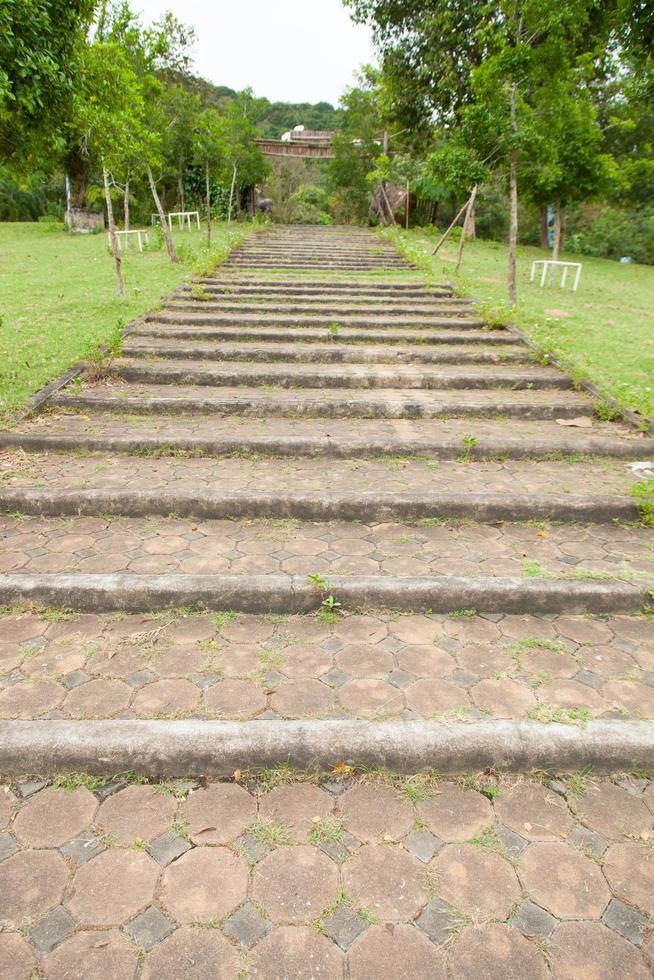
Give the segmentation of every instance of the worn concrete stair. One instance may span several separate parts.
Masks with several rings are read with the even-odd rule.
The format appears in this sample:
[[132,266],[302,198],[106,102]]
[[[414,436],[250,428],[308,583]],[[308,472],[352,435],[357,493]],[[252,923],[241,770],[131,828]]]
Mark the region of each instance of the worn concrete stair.
[[597,418],[592,397],[534,354],[511,328],[488,329],[480,309],[442,284],[431,287],[368,230],[288,228],[264,232],[213,274],[179,288],[155,311],[129,326],[122,354],[52,392],[43,412],[0,434],[2,454],[0,590],[6,640],[0,643],[0,760],[6,772],[22,768],[228,775],[252,765],[330,765],[337,759],[356,765],[418,768],[593,766],[598,770],[647,764],[654,744],[651,628],[638,611],[651,601],[654,533],[642,525],[630,463],[654,457],[654,442],[623,422]]

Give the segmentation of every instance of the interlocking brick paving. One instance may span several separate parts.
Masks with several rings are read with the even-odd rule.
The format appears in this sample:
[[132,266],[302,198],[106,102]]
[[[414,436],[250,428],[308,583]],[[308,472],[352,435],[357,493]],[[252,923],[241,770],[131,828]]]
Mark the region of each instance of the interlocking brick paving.
[[[634,594],[639,605],[654,577],[654,531],[640,524],[632,486],[649,477],[654,441],[608,412],[507,328],[485,326],[482,311],[444,285],[424,285],[420,273],[365,229],[276,229],[246,244],[220,271],[180,290],[127,332],[123,355],[103,362],[56,394],[43,411],[0,435],[0,581],[127,574],[146,575],[299,576],[327,595],[330,576],[377,576],[401,590],[410,575],[437,587],[451,575],[474,579],[556,579],[558,585],[601,578],[609,594]],[[328,774],[282,770],[249,771],[247,754],[231,781],[178,780],[151,785],[134,766],[107,779],[72,773],[35,773],[0,788],[0,975],[3,979],[275,980],[393,980],[400,976],[456,980],[608,980],[649,977],[654,966],[654,784],[647,770],[599,778],[591,771],[518,775],[404,776],[350,768],[337,758]],[[654,719],[654,647],[651,611],[633,608],[633,615],[502,615],[491,607],[398,615],[387,610],[328,608],[307,616],[200,613],[185,594],[173,610],[132,615],[79,614],[81,589],[70,586],[67,610],[20,604],[0,616],[0,718],[15,727],[40,719],[136,719],[334,719],[390,720],[437,719],[458,734],[476,720],[525,718],[583,727],[590,719]],[[462,512],[447,510],[437,493],[461,500]]]
[[[653,965],[654,815],[650,781],[636,774],[607,779],[581,773],[539,779],[483,773],[454,780],[433,776],[297,774],[287,770],[238,774],[238,782],[137,784],[64,774],[52,784],[21,800],[20,783],[0,787],[0,828],[15,844],[14,852],[0,861],[0,972],[6,980],[71,976],[128,979],[138,977],[320,977],[356,980],[399,975],[439,977],[548,977],[647,978]],[[600,834],[606,849],[601,857],[576,841],[573,829]],[[598,801],[610,800],[614,811],[633,814],[629,826],[609,825]],[[426,859],[415,854],[415,835],[433,829],[434,853]],[[180,846],[161,860],[161,830]],[[503,837],[510,826],[523,846],[511,854]]]
[[[233,613],[201,614],[170,613],[103,616],[45,609],[41,612],[7,612],[0,620],[0,718],[255,718],[259,716],[301,719],[351,717],[374,720],[421,717],[463,722],[483,718],[534,718],[546,721],[594,718],[654,718],[654,651],[651,623],[647,616],[479,616],[466,609],[452,615],[339,614],[328,616],[238,616]],[[548,826],[558,835],[557,809],[532,797],[523,800],[524,808],[544,810],[533,840],[550,840]],[[630,820],[628,811],[619,813],[608,789],[606,800],[589,796],[586,805],[604,814],[603,821]],[[454,810],[451,817],[458,825],[463,815]]]

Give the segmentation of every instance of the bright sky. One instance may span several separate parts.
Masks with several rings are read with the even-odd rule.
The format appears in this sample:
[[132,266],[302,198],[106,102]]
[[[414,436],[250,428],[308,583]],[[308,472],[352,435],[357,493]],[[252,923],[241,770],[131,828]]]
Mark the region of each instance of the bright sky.
[[133,8],[141,11],[144,21],[151,21],[170,8],[180,21],[195,26],[198,37],[195,54],[195,71],[215,83],[239,89],[251,86],[256,94],[274,101],[309,102],[327,101],[336,105],[346,85],[352,84],[354,72],[360,65],[374,61],[370,32],[367,27],[353,24],[341,0],[134,0]]

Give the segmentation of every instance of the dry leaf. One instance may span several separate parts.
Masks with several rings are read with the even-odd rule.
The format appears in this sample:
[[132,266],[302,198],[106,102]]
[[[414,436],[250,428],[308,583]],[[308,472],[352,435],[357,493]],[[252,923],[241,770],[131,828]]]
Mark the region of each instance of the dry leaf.
[[527,822],[525,822],[524,825],[523,824],[525,830],[529,832],[530,831],[532,830],[532,827],[531,823]]
[[110,943],[107,941],[101,941],[103,942],[99,942],[94,945],[94,948],[99,949],[107,947]]
[[556,423],[564,427],[568,427],[591,428],[593,424],[591,417],[580,416],[569,419],[556,419]]
[[350,773],[353,771],[353,767],[349,765],[337,763],[333,765],[333,771],[340,773]]
[[234,771],[233,776],[234,781],[237,782],[241,780],[241,771],[238,769]]
[[208,826],[196,832],[196,836],[209,832],[217,831],[215,830],[218,829],[214,826]]
[[544,538],[548,537],[548,532],[543,530],[541,530],[537,532],[537,536],[543,537]]
[[318,824],[322,822],[322,818],[319,816],[315,816],[311,819],[314,824]]

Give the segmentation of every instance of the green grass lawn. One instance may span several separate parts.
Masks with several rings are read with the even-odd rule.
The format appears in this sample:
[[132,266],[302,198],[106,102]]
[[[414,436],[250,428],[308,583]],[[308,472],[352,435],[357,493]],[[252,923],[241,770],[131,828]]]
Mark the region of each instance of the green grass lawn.
[[[518,258],[518,307],[514,312],[508,309],[506,284],[507,248],[503,244],[479,240],[466,243],[457,290],[477,299],[502,321],[510,320],[547,352],[559,357],[575,377],[594,382],[606,396],[612,396],[623,406],[639,413],[648,420],[654,420],[654,267],[565,254],[560,258],[584,263],[578,293],[572,293],[569,280],[565,290],[557,285],[541,288],[538,279],[532,284],[529,280],[532,259],[545,258],[548,254],[536,248],[520,247]],[[435,257],[430,255],[437,237],[417,228],[408,232],[384,232],[391,237],[397,234],[402,250],[438,281],[455,280],[454,267],[458,242],[448,242]]]
[[206,246],[206,231],[173,232],[181,261],[177,266],[170,263],[164,247],[156,247],[156,235],[150,235],[154,250],[139,253],[134,242],[129,252],[123,252],[126,295],[124,301],[117,298],[113,262],[105,235],[71,235],[55,227],[37,223],[0,223],[0,417],[6,425],[31,395],[115,334],[116,330],[158,303],[161,297],[194,272],[207,271],[224,258],[230,249],[250,233],[252,226],[215,224],[211,251]]

